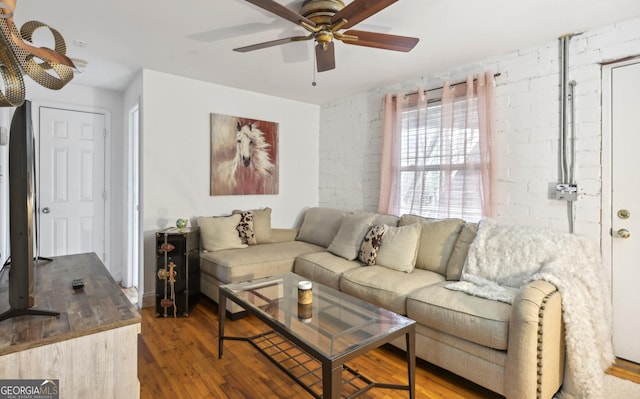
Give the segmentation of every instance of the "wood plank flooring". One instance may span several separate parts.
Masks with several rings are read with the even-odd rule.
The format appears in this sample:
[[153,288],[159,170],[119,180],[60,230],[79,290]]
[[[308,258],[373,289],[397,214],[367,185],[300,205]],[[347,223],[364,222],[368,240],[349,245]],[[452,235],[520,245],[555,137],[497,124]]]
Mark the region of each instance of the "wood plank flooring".
[[[247,342],[226,340],[224,357],[218,360],[217,337],[217,304],[203,297],[195,306],[188,318],[156,318],[154,308],[142,309],[142,332],[139,337],[138,358],[138,374],[141,385],[141,399],[198,399],[209,398],[232,399],[248,399],[313,398],[307,392],[268,360]],[[503,397],[426,362],[418,361],[416,376],[416,397],[427,399],[443,398],[452,399],[498,399]],[[406,367],[404,354],[393,348],[383,347],[359,358],[350,365],[374,380],[401,384],[406,383]],[[265,326],[256,318],[250,316],[236,321],[227,320],[225,325],[227,334],[242,336],[265,331]],[[385,399],[408,398],[408,392],[375,388],[359,397],[373,399]],[[611,374],[640,382],[640,375],[637,370],[628,371],[621,367],[613,367]]]

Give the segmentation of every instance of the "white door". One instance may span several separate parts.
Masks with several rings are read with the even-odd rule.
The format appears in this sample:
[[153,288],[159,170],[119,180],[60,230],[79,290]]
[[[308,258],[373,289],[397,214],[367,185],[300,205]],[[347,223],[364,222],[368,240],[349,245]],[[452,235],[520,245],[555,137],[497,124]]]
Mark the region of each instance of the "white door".
[[105,137],[105,114],[40,107],[38,192],[39,224],[38,235],[40,256],[47,257],[89,252],[94,252],[104,261],[105,176],[104,167]]
[[614,348],[617,357],[640,363],[640,341],[637,336],[640,331],[640,185],[638,179],[640,163],[640,61],[613,66],[610,71],[611,125],[610,139],[611,147],[611,270]]

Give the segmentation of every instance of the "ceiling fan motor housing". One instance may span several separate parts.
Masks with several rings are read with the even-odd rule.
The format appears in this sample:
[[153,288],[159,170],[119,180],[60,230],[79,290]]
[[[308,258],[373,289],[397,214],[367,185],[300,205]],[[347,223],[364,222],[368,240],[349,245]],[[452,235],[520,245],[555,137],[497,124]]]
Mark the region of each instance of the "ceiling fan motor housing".
[[345,5],[342,0],[308,0],[303,3],[300,12],[300,14],[312,21],[318,26],[323,25],[331,26],[331,17],[339,11],[343,9]]
[[300,14],[314,22],[319,29],[315,31],[314,38],[316,42],[326,49],[326,45],[334,39],[334,33],[332,29],[331,19],[334,15],[345,7],[345,6],[342,0],[308,0],[303,3]]

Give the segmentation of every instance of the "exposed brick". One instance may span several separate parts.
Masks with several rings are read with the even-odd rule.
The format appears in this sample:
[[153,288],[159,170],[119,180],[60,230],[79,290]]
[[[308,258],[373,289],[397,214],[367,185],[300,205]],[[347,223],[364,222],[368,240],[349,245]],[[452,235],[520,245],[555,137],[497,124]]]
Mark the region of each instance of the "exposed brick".
[[[321,112],[320,143],[320,199],[321,205],[352,209],[377,210],[379,184],[383,94],[414,91],[420,86],[428,88],[441,86],[445,80],[460,81],[467,75],[489,70],[502,73],[496,80],[496,135],[493,141],[496,204],[494,216],[501,221],[546,227],[561,231],[568,230],[567,202],[550,199],[550,186],[558,179],[559,127],[559,80],[558,39],[546,43],[483,60],[374,90],[323,106]],[[580,191],[579,200],[574,204],[575,232],[600,237],[601,169],[601,62],[640,54],[640,19],[636,18],[585,32],[571,39],[569,49],[569,79],[577,82],[575,93],[576,177]]]

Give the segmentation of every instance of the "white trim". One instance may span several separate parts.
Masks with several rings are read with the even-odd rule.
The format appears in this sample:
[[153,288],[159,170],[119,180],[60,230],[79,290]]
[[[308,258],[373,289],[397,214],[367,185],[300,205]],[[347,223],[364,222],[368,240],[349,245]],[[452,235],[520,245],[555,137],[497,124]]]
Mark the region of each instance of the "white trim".
[[601,130],[602,134],[601,145],[602,150],[601,157],[602,178],[601,183],[601,244],[603,265],[606,271],[606,275],[611,276],[611,221],[612,217],[611,204],[611,171],[612,167],[611,160],[611,70],[614,65],[606,65],[602,67],[602,97],[601,101],[602,111],[602,125]]
[[[140,218],[140,165],[139,161],[140,155],[140,108],[138,102],[127,112],[127,130],[125,144],[126,163],[124,180],[126,183],[126,204],[125,211],[126,215],[125,220],[133,222],[127,224],[127,235],[125,252],[126,260],[126,266],[123,271],[123,279],[125,287],[134,287],[139,288],[140,274],[140,270],[142,263],[141,255],[143,251],[141,244],[142,240],[140,232],[141,221]],[[135,112],[138,116],[134,122],[132,118]],[[132,125],[135,122],[137,126]]]

